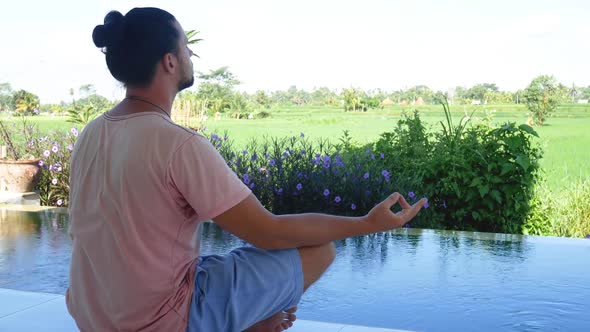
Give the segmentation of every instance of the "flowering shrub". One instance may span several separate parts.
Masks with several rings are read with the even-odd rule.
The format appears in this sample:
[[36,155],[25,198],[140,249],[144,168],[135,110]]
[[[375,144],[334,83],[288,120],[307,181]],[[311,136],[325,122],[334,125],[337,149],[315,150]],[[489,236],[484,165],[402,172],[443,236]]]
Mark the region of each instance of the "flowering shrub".
[[216,134],[206,135],[219,151],[243,182],[248,185],[264,206],[275,214],[314,212],[330,213],[342,215],[364,215],[377,203],[395,191],[401,191],[412,203],[422,197],[412,192],[407,195],[407,187],[402,180],[394,175],[387,166],[384,154],[377,154],[370,149],[353,146],[346,134],[340,144],[333,144],[325,140],[312,143],[302,132],[299,137],[281,138],[271,138],[265,137],[260,140],[253,140],[243,149],[233,149],[226,135],[222,137]]
[[41,159],[38,163],[44,168],[37,186],[40,193],[41,204],[48,206],[68,206],[69,186],[70,162],[71,155],[78,132],[77,128],[73,127],[70,131],[65,133],[53,132],[46,136],[39,138],[35,141],[31,141],[41,153]]

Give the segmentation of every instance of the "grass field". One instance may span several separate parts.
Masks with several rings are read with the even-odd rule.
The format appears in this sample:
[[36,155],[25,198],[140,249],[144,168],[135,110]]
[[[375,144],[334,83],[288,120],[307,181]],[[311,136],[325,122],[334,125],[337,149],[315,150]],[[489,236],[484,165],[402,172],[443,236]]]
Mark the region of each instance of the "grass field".
[[[245,120],[230,119],[225,117],[215,122],[212,117],[205,123],[206,130],[220,132],[227,131],[235,146],[243,146],[252,138],[264,135],[284,137],[298,135],[302,132],[311,139],[322,138],[337,140],[342,134],[344,130],[348,130],[355,141],[361,143],[375,140],[383,132],[392,130],[403,111],[411,111],[416,107],[404,107],[396,106],[382,110],[373,110],[365,113],[343,112],[341,108],[333,107],[310,107],[305,106],[271,109],[272,117],[267,119]],[[590,105],[561,106],[545,126],[535,128],[540,136],[539,143],[543,146],[545,153],[542,166],[547,176],[548,184],[551,189],[558,190],[565,188],[581,179],[590,178]],[[453,106],[452,110],[455,122],[459,121],[461,117],[474,111],[473,119],[485,117],[486,111],[495,110],[493,121],[499,123],[510,121],[518,123],[525,123],[527,119],[527,112],[523,105],[505,105],[499,106],[487,105],[485,106]],[[439,122],[444,118],[441,106],[417,106],[423,120],[431,126],[433,131],[441,128]],[[39,116],[32,119],[43,130],[68,129],[72,127],[63,117]]]

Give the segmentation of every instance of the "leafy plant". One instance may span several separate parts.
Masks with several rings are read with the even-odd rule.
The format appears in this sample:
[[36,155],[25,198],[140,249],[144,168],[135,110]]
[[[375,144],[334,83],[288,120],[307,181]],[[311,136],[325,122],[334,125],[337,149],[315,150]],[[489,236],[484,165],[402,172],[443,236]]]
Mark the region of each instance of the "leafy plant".
[[21,115],[35,115],[39,113],[40,103],[39,97],[32,93],[24,90],[20,90],[15,92],[13,96],[15,108],[15,111]]
[[35,141],[33,137],[36,130],[35,126],[29,124],[25,116],[19,116],[20,124],[2,119],[0,119],[0,141],[7,146],[10,160],[32,160],[39,156],[38,151],[35,146]]
[[532,115],[536,125],[543,125],[550,114],[555,111],[559,103],[559,93],[557,81],[553,76],[542,75],[534,79],[526,89],[525,94],[526,104]]
[[91,121],[95,119],[101,112],[91,104],[86,106],[80,106],[74,104],[73,107],[69,108],[67,114],[67,122],[80,125],[85,126]]

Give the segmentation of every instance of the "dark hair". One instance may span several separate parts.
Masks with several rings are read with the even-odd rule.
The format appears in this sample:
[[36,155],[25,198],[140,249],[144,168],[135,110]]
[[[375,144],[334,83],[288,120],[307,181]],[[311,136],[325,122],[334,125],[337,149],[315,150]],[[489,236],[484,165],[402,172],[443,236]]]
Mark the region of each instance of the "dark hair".
[[126,86],[145,87],[151,83],[155,75],[156,65],[166,53],[177,52],[179,33],[174,24],[176,20],[172,14],[157,8],[134,8],[124,16],[119,11],[112,11],[107,14],[104,20],[104,24],[96,26],[93,31],[92,36],[95,45],[103,50],[106,56],[107,65],[112,75]]

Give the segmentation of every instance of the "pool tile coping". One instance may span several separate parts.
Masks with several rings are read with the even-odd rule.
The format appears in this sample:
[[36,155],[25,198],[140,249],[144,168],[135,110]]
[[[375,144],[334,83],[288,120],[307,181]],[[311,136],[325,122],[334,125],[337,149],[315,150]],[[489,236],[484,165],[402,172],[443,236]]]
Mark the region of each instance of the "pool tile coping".
[[[56,294],[29,292],[0,288],[0,331],[34,331],[41,332],[58,331],[63,332],[78,331],[75,323],[69,314],[66,307],[64,295]],[[303,320],[297,320],[295,325],[288,331],[297,332],[408,332],[408,331],[377,328]]]

